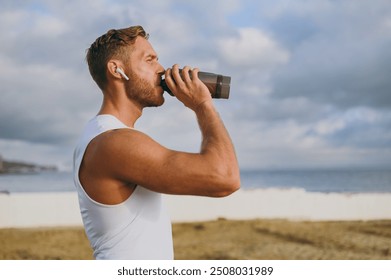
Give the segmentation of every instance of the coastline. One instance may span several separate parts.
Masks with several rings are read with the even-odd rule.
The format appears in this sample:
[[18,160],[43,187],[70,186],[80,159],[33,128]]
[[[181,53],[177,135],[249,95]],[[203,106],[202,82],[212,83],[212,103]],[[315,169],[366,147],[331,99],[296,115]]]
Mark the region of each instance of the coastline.
[[[221,198],[212,198],[188,196],[178,196],[164,195],[173,223],[184,222],[211,221],[220,218],[234,220],[265,219],[284,219],[296,221],[341,221],[364,220],[391,220],[391,193],[358,193],[354,194],[338,193],[319,193],[307,192],[302,189],[259,189],[255,190],[240,190],[229,197]],[[82,226],[76,192],[58,192],[56,193],[0,193],[0,228],[24,228],[68,226]]]
[[0,154],[0,175],[19,174],[35,173],[46,172],[54,172],[58,171],[58,170],[57,166],[53,165],[41,165],[30,163],[14,161],[4,160]]

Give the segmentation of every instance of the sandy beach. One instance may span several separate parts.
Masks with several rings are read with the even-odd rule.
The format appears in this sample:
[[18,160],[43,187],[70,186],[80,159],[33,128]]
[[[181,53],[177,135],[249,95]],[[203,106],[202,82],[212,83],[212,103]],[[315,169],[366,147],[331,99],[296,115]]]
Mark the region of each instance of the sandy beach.
[[[309,193],[299,189],[265,189],[267,190],[240,191],[229,197],[221,199],[195,197],[169,196],[165,197],[173,222],[173,234],[176,259],[363,259],[391,259],[391,193],[372,193],[365,194]],[[22,193],[0,194],[0,259],[92,259],[92,253],[82,227],[76,193]]]
[[[358,259],[371,260],[391,259],[391,221],[354,221],[312,222],[280,220],[258,220],[218,220],[206,222],[180,223],[174,223],[173,228],[175,259],[205,260],[212,259],[234,259],[245,260],[249,259],[294,260],[316,260],[320,259],[333,260],[354,260]],[[0,259],[54,259],[77,260],[92,259],[92,253],[82,227],[76,227],[68,228],[60,227],[58,228],[8,229],[0,229]]]

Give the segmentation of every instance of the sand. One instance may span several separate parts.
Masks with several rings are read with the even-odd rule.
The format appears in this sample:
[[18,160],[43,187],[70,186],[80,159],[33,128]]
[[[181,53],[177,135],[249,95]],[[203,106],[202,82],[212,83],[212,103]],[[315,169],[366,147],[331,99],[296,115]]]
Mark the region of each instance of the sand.
[[[334,260],[355,260],[359,259],[372,260],[391,260],[391,220],[357,221],[323,221],[315,222],[268,219],[238,220],[227,220],[221,219],[207,222],[173,223],[173,230],[175,259],[205,260],[212,259],[235,259],[244,260],[249,259],[294,260],[315,260],[319,259]],[[55,228],[0,229],[0,259],[44,259],[87,260],[92,258],[92,253],[82,227],[59,227]]]
[[[391,193],[359,193],[355,194],[333,193],[310,193],[300,189],[259,189],[257,190],[241,190],[226,198],[212,198],[188,196],[164,196],[171,218],[173,222],[189,222],[214,220],[219,218],[247,220],[252,219],[281,219],[309,221],[350,220],[391,220]],[[76,192],[66,192],[62,193],[22,193],[0,194],[0,228],[20,228],[43,227],[72,226],[82,226],[77,196]]]
[[[172,218],[175,255],[175,259],[267,259],[288,260],[303,259],[309,260],[318,259],[345,260],[354,259],[391,259],[391,193],[371,193],[345,194],[333,193],[309,193],[299,189],[265,189],[261,190],[241,190],[226,198],[219,199],[183,196],[164,196]],[[92,252],[82,226],[76,192],[67,193],[22,193],[0,194],[0,259],[60,259],[70,260],[92,259]]]

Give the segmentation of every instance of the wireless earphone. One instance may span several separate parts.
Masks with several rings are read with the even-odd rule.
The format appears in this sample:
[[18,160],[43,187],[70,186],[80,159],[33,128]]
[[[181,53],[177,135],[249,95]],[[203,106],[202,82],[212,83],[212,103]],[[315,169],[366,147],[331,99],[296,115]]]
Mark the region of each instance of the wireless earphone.
[[129,80],[129,79],[126,74],[125,74],[121,68],[116,68],[116,72],[120,74],[121,76],[127,80]]

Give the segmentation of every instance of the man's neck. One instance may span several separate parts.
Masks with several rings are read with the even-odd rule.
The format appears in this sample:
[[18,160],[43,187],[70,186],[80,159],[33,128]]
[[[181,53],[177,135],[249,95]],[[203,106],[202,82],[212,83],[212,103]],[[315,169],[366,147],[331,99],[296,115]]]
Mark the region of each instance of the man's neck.
[[126,125],[133,128],[136,121],[142,114],[142,109],[133,102],[127,98],[123,100],[114,100],[111,98],[104,95],[102,105],[98,115],[107,114],[113,115]]

